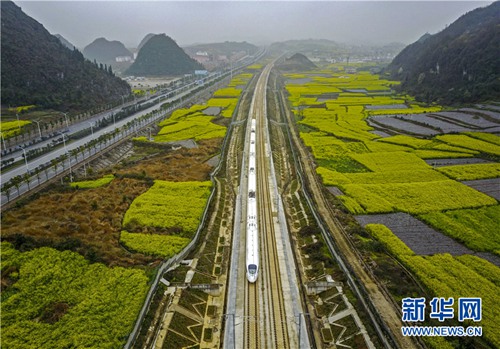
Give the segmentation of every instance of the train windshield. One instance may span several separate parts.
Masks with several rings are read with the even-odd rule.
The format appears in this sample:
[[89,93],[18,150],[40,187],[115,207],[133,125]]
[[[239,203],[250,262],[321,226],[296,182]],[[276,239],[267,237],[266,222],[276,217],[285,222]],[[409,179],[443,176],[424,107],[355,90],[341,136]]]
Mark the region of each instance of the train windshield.
[[255,264],[251,264],[248,266],[248,270],[249,274],[254,275],[252,274],[256,274],[257,270],[257,266]]

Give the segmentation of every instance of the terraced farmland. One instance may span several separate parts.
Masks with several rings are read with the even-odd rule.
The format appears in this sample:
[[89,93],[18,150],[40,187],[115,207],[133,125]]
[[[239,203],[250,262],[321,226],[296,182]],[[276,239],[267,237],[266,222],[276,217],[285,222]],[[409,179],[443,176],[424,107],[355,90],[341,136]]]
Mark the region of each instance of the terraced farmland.
[[[445,110],[439,106],[429,106],[418,104],[408,96],[391,94],[391,82],[367,73],[345,74],[337,64],[337,70],[318,78],[313,72],[286,76],[290,104],[295,114],[300,136],[313,155],[317,166],[316,171],[330,191],[382,244],[412,272],[433,295],[464,296],[470,294],[481,295],[491,307],[495,307],[494,296],[499,290],[489,280],[498,280],[500,269],[498,230],[500,220],[498,201],[500,197],[499,159],[500,153],[500,111],[490,107],[464,108],[457,111]],[[496,346],[499,342],[498,332],[499,312],[490,312],[483,324],[488,342]],[[324,101],[324,93],[336,93],[335,98]],[[491,271],[484,274],[479,265]],[[300,86],[299,80],[311,79]],[[436,349],[442,344],[431,343]]]

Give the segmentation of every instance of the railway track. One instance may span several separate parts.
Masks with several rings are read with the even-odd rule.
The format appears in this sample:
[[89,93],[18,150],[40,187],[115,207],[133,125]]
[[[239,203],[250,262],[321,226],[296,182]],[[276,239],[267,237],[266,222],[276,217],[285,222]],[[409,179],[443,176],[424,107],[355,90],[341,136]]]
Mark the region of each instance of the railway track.
[[260,341],[259,340],[259,304],[258,289],[256,284],[248,284],[245,290],[245,304],[247,311],[246,319],[245,324],[245,337],[244,348],[259,348]]
[[257,198],[259,240],[261,254],[259,278],[254,285],[245,280],[245,331],[243,348],[290,348],[290,342],[287,318],[279,260],[279,256],[275,231],[275,223],[277,208],[273,206],[273,198],[271,194],[270,177],[270,166],[269,157],[271,156],[266,117],[266,87],[271,66],[267,66],[257,82],[254,96],[252,112],[249,117],[257,119],[256,142]]

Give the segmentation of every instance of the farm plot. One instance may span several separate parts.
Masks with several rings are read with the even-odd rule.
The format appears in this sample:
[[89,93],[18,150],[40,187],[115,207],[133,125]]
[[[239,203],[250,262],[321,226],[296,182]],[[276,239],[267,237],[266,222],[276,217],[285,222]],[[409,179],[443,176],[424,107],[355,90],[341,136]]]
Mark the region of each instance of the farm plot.
[[439,253],[448,253],[452,255],[470,254],[474,252],[447,236],[435,230],[409,214],[400,212],[391,214],[367,215],[355,216],[356,220],[364,227],[368,224],[382,224],[387,227],[417,255],[431,255]]
[[239,97],[242,91],[233,87],[226,87],[228,88],[224,88],[217,90],[214,94],[214,96],[217,97],[230,98]]
[[367,120],[368,124],[373,127],[381,130],[385,132],[386,130],[410,134],[422,136],[433,136],[439,134],[440,132],[434,129],[406,121],[395,117],[384,116],[382,117],[373,117]]
[[171,257],[183,249],[190,241],[190,239],[178,236],[157,234],[135,233],[130,233],[126,231],[122,231],[120,237],[120,242],[128,248],[135,251],[149,255],[160,256],[166,259]]
[[108,184],[114,179],[114,175],[110,174],[112,175],[106,175],[100,179],[85,181],[72,182],[70,185],[72,188],[86,189],[98,188]]
[[210,107],[205,110],[204,109],[204,114],[206,114],[207,109],[210,110],[210,108],[217,107],[223,110],[219,114],[224,117],[231,118],[236,107],[238,103],[238,98],[212,98],[207,101],[207,105]]
[[485,153],[496,155],[500,155],[500,145],[495,144],[465,135],[440,135],[435,138],[451,145],[470,149]]
[[[177,253],[187,245],[197,229],[211,189],[211,182],[172,182],[157,180],[149,190],[135,199],[126,213],[123,220],[123,226],[126,230],[121,232],[120,242],[132,250],[149,255],[157,255],[167,258]],[[161,234],[144,233],[147,227],[153,227],[160,228]]]
[[478,158],[450,158],[446,159],[429,159],[424,161],[431,166],[436,167],[449,166],[453,165],[457,165],[476,164],[489,163],[487,160]]
[[[313,79],[311,78],[288,78],[285,82],[285,84],[299,85],[303,85],[313,81]],[[287,77],[289,76],[287,75],[286,75]]]
[[460,180],[478,180],[483,179],[496,178],[500,177],[500,163],[487,163],[483,164],[476,164],[464,165],[448,166],[439,168],[438,171],[444,174],[453,179]]
[[481,109],[467,108],[463,108],[459,110],[462,111],[469,113],[483,115],[487,117],[495,120],[499,122],[500,122],[500,112],[498,112],[487,110]]
[[216,116],[220,114],[222,108],[213,106],[214,107],[208,107],[208,108],[203,110],[203,114],[206,115],[212,116]]
[[375,224],[369,224],[366,229],[385,246],[387,250],[405,265],[431,292],[433,296],[444,297],[480,297],[482,301],[482,307],[489,311],[483,311],[481,324],[483,328],[483,337],[495,347],[500,347],[500,304],[497,297],[500,292],[500,286],[497,281],[500,277],[500,268],[476,256],[466,255],[455,257],[448,254],[438,254],[431,256],[417,256],[396,236],[385,225]]
[[446,180],[442,181],[409,183],[371,184],[350,184],[340,185],[340,189],[347,195],[356,200],[366,213],[389,213],[397,211],[418,214],[451,209],[472,208],[498,204],[497,200],[458,182],[451,180]]
[[475,106],[481,109],[487,109],[495,111],[500,112],[500,106],[496,105],[488,104],[489,105],[480,104],[476,104]]
[[497,135],[492,134],[488,133],[476,132],[470,132],[466,133],[466,135],[471,137],[477,139],[494,144],[500,146],[500,137]]
[[408,120],[410,122],[416,122],[420,124],[427,125],[432,128],[441,130],[440,134],[441,133],[454,133],[472,131],[476,129],[476,128],[473,129],[469,127],[465,127],[455,124],[457,123],[451,123],[431,116],[434,114],[409,114],[407,115],[400,115],[399,117],[404,120]]
[[379,130],[378,130],[369,131],[375,135],[379,136],[383,138],[384,138],[392,136],[393,135],[386,132]]
[[449,145],[433,139],[433,140],[415,138],[407,135],[396,135],[394,136],[379,140],[380,142],[394,144],[403,146],[408,147],[419,150],[429,150],[450,152],[457,153],[463,153],[478,154],[479,152],[472,150],[460,147],[454,146]]
[[499,201],[500,201],[500,178],[494,178],[492,179],[488,179],[468,181],[461,182],[464,184],[476,190],[492,197]]
[[396,151],[392,152],[384,152],[370,153],[356,154],[352,153],[348,155],[366,167],[370,170],[376,172],[402,171],[407,170],[411,171],[420,170],[428,170],[431,168],[422,159],[411,153],[400,151]]
[[405,105],[403,104],[395,104],[389,105],[384,104],[380,105],[368,105],[364,107],[368,110],[375,110],[384,109],[388,110],[393,109],[405,109],[409,108]]
[[127,229],[144,226],[148,226],[162,228],[171,228],[177,231],[181,232],[180,236],[192,237],[197,228],[211,189],[211,182],[172,182],[157,180],[153,186],[145,193],[135,199],[126,213],[123,220],[123,226]]
[[410,106],[405,105],[406,108],[398,109],[378,109],[368,110],[368,114],[372,116],[398,115],[402,115],[413,114],[413,115],[420,114],[425,114],[430,113],[437,112],[441,111],[441,107],[422,107],[416,104],[410,104]]
[[441,112],[432,114],[430,115],[435,115],[444,119],[450,120],[450,122],[454,122],[462,124],[466,127],[476,128],[481,129],[485,129],[500,126],[500,122],[493,122],[482,117],[478,115],[474,115],[469,113],[456,111],[443,111]]
[[170,142],[191,139],[197,141],[205,139],[224,137],[226,131],[226,127],[218,125],[212,122],[213,117],[207,116],[200,112],[195,112],[197,113],[187,115],[174,119],[168,119],[161,123],[163,127],[155,138],[155,142]]
[[2,310],[1,315],[2,337],[2,348],[39,348],[43,349],[64,348],[119,348],[123,347],[141,307],[148,288],[148,278],[144,270],[119,267],[108,267],[100,263],[91,263],[78,253],[45,247],[33,249],[26,252],[20,252],[7,242],[1,242],[2,273]]
[[20,120],[19,123],[16,119],[16,121],[0,121],[0,134],[1,132],[3,138],[6,139],[10,138],[22,133],[23,132],[23,128],[28,125],[31,124],[31,121],[24,120]]
[[500,234],[497,233],[500,226],[500,205],[494,205],[475,209],[457,210],[453,210],[442,212],[433,212],[420,216],[423,220],[445,234],[463,243],[468,247],[477,251],[493,252],[500,256]]

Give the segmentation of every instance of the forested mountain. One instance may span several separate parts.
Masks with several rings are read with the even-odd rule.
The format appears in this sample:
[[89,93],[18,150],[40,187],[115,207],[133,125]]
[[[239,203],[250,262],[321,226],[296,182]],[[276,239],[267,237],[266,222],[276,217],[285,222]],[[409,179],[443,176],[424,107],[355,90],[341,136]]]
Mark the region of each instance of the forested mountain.
[[500,98],[500,2],[496,2],[487,7],[476,9],[464,15],[439,33],[432,35],[426,34],[414,43],[406,47],[392,62],[387,69],[393,79],[397,79],[402,81],[400,88],[414,95],[420,100],[427,102],[437,102],[445,104],[467,103]]
[[198,69],[204,69],[203,66],[191,58],[176,44],[174,40],[164,34],[159,34],[152,37],[146,42],[138,53],[137,59],[135,61],[125,73],[129,75],[142,76],[172,76],[190,73]]
[[137,48],[138,51],[142,48],[147,41],[154,36],[156,35],[152,33],[150,33],[148,34],[142,39]]
[[299,71],[310,70],[318,67],[312,62],[304,55],[300,53],[297,53],[289,58],[285,59],[283,63],[282,63],[277,66],[279,70],[284,71]]
[[38,22],[24,13],[20,7],[9,1],[1,1],[1,60],[2,64],[1,77],[1,105],[21,106],[34,104],[45,108],[86,110],[98,105],[121,99],[121,96],[130,94],[130,87],[126,82],[114,76],[110,70],[99,67],[84,58],[81,52],[69,49],[62,44],[58,38],[52,35]]
[[116,57],[122,57],[127,56],[131,59],[133,58],[133,54],[119,41],[110,41],[104,38],[98,38],[84,48],[83,55],[87,58],[92,61],[96,60],[99,63],[108,64],[112,64],[116,62]]

